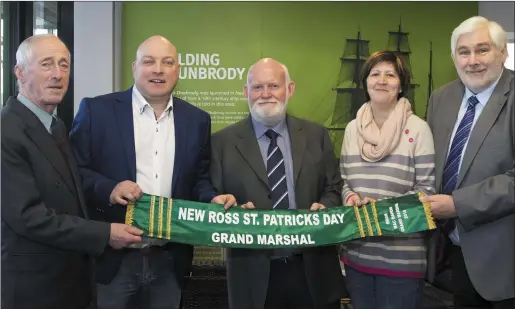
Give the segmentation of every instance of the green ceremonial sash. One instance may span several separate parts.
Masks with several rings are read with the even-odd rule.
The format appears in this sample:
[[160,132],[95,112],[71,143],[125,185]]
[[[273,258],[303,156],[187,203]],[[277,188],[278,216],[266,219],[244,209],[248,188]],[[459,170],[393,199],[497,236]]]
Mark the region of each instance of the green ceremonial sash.
[[154,196],[145,194],[135,203],[129,203],[126,215],[126,223],[144,231],[143,236],[168,240],[179,243],[198,245],[237,248],[276,248],[320,246],[341,243],[354,239],[370,236],[400,235],[436,229],[428,204],[419,202],[419,193],[394,198],[384,199],[377,202],[357,207],[344,206],[329,208],[320,211],[298,210],[248,210],[237,207],[233,207],[226,211],[222,205],[202,203]]

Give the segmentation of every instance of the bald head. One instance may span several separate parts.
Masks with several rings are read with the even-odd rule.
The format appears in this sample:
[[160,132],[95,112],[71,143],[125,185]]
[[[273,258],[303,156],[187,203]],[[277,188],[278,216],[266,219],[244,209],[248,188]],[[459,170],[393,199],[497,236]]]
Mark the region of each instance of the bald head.
[[157,36],[152,36],[148,38],[140,44],[137,50],[136,57],[136,62],[143,56],[147,53],[157,50],[161,49],[167,51],[167,53],[175,55],[175,58],[177,58],[177,51],[174,45],[168,40],[164,36],[155,35]]
[[178,55],[175,46],[165,38],[161,36],[152,36],[142,42],[138,48],[136,55],[136,59],[133,65],[133,74],[135,82],[135,86],[150,104],[154,104],[153,102],[166,105],[175,86],[179,78],[180,69],[178,61]]
[[249,68],[247,76],[247,84],[252,76],[253,72],[258,71],[272,71],[277,72],[285,77],[285,82],[288,83],[290,82],[290,78],[289,73],[287,67],[278,61],[272,58],[263,58],[258,61]]
[[295,84],[290,79],[287,67],[276,60],[269,58],[263,58],[249,68],[247,78],[247,83],[244,87],[244,93],[248,99],[251,115],[257,121],[268,127],[272,127],[285,118],[286,114],[286,108],[288,101],[293,95],[295,88]]

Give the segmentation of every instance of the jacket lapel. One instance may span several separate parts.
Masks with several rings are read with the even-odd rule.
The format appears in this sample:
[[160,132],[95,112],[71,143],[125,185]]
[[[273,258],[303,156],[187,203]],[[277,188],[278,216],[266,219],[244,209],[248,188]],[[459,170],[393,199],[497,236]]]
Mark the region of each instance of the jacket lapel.
[[132,105],[132,87],[124,92],[122,92],[120,96],[114,104],[115,111],[115,115],[124,148],[124,151],[132,181],[136,182],[136,157],[135,152],[134,129]]
[[463,159],[457,181],[457,188],[463,180],[466,173],[470,167],[471,164],[488,133],[496,121],[498,116],[506,102],[509,94],[510,86],[513,81],[507,69],[505,69],[503,74],[478,119],[471,132],[467,146],[463,154]]
[[19,115],[24,120],[27,125],[26,132],[29,137],[37,146],[50,163],[62,178],[66,184],[69,190],[73,193],[75,192],[75,185],[73,179],[70,177],[71,173],[66,161],[53,138],[37,117],[32,112],[16,99],[12,98],[7,102],[12,106],[13,111]]
[[293,166],[294,186],[296,186],[302,165],[306,147],[306,139],[302,129],[301,123],[291,116],[287,116],[287,122],[291,143],[292,154]]
[[68,157],[68,161],[69,166],[74,182],[79,201],[82,210],[85,218],[87,219],[88,217],[88,211],[80,182],[79,172],[74,158],[70,147],[70,143],[67,135],[64,137],[66,140],[64,147],[66,147],[66,154]]
[[173,109],[175,140],[175,155],[173,167],[172,186],[172,196],[174,196],[174,190],[176,187],[178,181],[178,177],[181,173],[183,164],[180,163],[184,161],[182,156],[187,156],[186,149],[187,145],[186,144],[188,138],[189,124],[189,120],[187,116],[183,111],[183,102],[174,99],[173,104]]
[[461,105],[465,89],[462,83],[456,83],[457,90],[451,91],[441,104],[445,104],[446,106],[443,113],[439,113],[438,116],[444,119],[440,122],[443,126],[442,131],[443,136],[445,136],[442,150],[436,152],[435,158],[437,163],[436,166],[435,171],[437,182],[437,191],[439,191],[442,182],[437,180],[443,179],[443,172],[449,148],[451,142],[450,140]]
[[249,116],[240,124],[240,128],[238,131],[239,139],[235,141],[236,147],[245,160],[250,166],[254,171],[258,177],[267,187],[269,186],[268,179],[265,167],[261,153],[255,134],[250,116]]

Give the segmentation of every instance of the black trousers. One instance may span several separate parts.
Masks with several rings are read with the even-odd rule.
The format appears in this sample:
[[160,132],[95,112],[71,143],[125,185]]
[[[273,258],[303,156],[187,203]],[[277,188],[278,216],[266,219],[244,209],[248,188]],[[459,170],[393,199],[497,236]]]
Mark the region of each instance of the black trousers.
[[293,258],[271,260],[270,265],[270,272],[269,283],[265,305],[265,309],[313,309],[314,306],[307,283],[302,255],[293,255]]
[[475,289],[472,284],[466,268],[461,247],[452,245],[450,254],[451,254],[452,281],[453,283],[454,309],[511,309],[515,308],[515,303],[514,299],[493,302],[488,301],[481,297]]

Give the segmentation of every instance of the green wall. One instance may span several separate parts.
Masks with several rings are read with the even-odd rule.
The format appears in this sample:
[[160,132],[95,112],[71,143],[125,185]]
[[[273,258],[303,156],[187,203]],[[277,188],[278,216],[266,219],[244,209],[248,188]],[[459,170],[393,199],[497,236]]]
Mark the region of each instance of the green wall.
[[[370,53],[388,47],[388,31],[397,31],[401,20],[403,31],[409,32],[408,38],[411,51],[411,65],[415,83],[419,85],[415,93],[416,114],[424,116],[428,95],[429,51],[429,41],[433,42],[433,83],[435,89],[457,77],[450,55],[450,36],[453,29],[466,18],[477,15],[478,2],[155,2],[123,2],[123,84],[125,88],[132,85],[131,65],[138,45],[149,36],[158,34],[166,37],[175,45],[180,53],[219,53],[219,67],[245,69],[242,80],[206,80],[182,79],[175,91],[203,91],[204,95],[177,95],[190,98],[191,102],[210,112],[213,118],[213,132],[245,116],[248,111],[248,105],[241,92],[246,78],[246,69],[261,57],[272,57],[282,62],[288,67],[292,78],[297,84],[297,89],[288,107],[290,113],[329,126],[335,105],[336,93],[332,90],[336,85],[340,69],[340,61],[347,39],[355,38],[359,29],[363,40],[369,40]],[[227,91],[224,98],[214,94],[209,96],[209,91]],[[220,103],[228,106],[201,106],[207,101]],[[335,136],[335,146],[339,152],[340,136]]]

